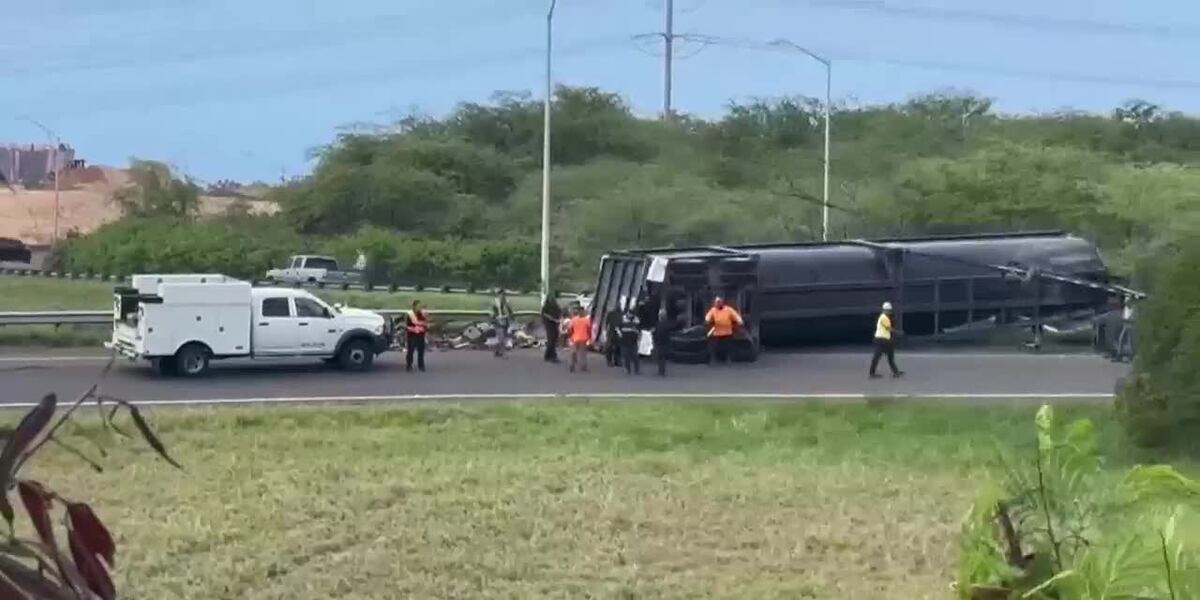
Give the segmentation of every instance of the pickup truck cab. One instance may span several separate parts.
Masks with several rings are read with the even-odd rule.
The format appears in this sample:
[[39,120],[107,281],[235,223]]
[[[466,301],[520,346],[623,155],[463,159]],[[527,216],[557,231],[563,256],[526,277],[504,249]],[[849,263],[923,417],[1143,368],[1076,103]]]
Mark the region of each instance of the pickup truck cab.
[[332,285],[349,284],[361,284],[361,274],[354,271],[341,271],[337,260],[331,257],[310,255],[296,255],[289,258],[285,264],[280,268],[270,270],[265,274],[266,281],[293,284],[315,284],[320,283]]
[[132,360],[149,360],[164,373],[195,377],[207,372],[211,360],[240,358],[314,357],[356,372],[370,369],[375,356],[389,349],[393,335],[390,321],[376,312],[330,305],[304,290],[289,288],[256,288],[245,282],[219,275],[135,275],[131,286],[114,289],[113,337],[104,346]]

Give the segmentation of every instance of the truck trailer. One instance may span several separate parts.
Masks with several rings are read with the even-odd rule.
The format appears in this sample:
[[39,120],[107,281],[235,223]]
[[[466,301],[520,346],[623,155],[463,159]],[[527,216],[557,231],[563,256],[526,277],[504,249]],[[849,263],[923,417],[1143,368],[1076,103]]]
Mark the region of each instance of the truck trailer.
[[[761,348],[869,341],[882,302],[894,304],[896,326],[908,336],[929,337],[967,336],[1001,327],[1040,328],[1054,323],[1079,322],[1109,308],[1113,295],[1140,293],[1112,284],[1095,244],[1060,231],[803,243],[784,243],[625,250],[603,256],[590,313],[599,325],[608,311],[635,306],[645,328],[653,325],[661,308],[674,325],[671,354],[678,361],[693,362],[706,357],[704,315],[714,297],[720,296],[743,313],[745,323],[734,359],[754,360]],[[595,334],[602,340],[605,333],[597,324]]]

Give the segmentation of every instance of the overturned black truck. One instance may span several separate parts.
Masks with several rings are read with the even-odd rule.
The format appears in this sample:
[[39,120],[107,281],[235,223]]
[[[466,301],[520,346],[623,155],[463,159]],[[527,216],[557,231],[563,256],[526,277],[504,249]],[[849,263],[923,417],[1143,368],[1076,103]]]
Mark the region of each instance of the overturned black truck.
[[762,348],[869,341],[882,302],[895,305],[895,323],[908,336],[969,336],[1006,327],[1021,327],[1041,332],[1044,328],[1089,322],[1095,315],[1112,309],[1114,296],[1141,294],[1112,283],[1096,246],[1084,239],[1057,231],[1041,232],[807,243],[790,243],[627,250],[604,255],[594,295],[590,308],[598,341],[604,339],[603,317],[611,311],[635,307],[644,327],[654,326],[662,309],[672,322],[671,356],[679,362],[697,362],[707,359],[705,315],[714,297],[720,296],[740,310],[745,320],[734,359],[754,360]]

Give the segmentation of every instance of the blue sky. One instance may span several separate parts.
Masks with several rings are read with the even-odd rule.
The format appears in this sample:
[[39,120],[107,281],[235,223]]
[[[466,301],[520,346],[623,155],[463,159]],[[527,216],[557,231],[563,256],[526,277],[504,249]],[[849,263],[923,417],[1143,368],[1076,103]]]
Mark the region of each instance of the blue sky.
[[[121,166],[132,156],[165,160],[202,179],[274,180],[308,171],[307,150],[331,140],[340,127],[356,123],[387,122],[412,111],[443,114],[460,101],[485,101],[495,90],[541,90],[544,0],[40,0],[5,3],[0,69],[0,141],[41,141],[45,134],[20,118],[30,116],[51,127],[91,162]],[[676,31],[741,40],[791,39],[834,59],[834,101],[885,102],[944,88],[969,90],[994,98],[1001,112],[1028,112],[1070,108],[1106,112],[1127,98],[1147,98],[1174,110],[1200,111],[1200,3],[1184,0],[1136,3],[1125,0],[1010,0],[1005,3],[956,0],[676,0]],[[555,73],[557,82],[599,86],[622,93],[639,113],[653,115],[662,108],[662,62],[653,43],[632,41],[630,37],[663,28],[663,0],[558,0]],[[823,95],[824,69],[803,56],[683,42],[675,69],[675,109],[714,117],[728,101],[788,94]]]

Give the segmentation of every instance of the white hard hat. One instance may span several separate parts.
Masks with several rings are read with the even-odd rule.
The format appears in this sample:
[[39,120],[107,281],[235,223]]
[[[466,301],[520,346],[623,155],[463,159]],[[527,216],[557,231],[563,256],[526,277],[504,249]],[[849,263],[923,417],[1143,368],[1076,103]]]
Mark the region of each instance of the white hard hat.
[[892,304],[889,302],[884,302],[882,305],[882,310],[887,311],[892,310]]

